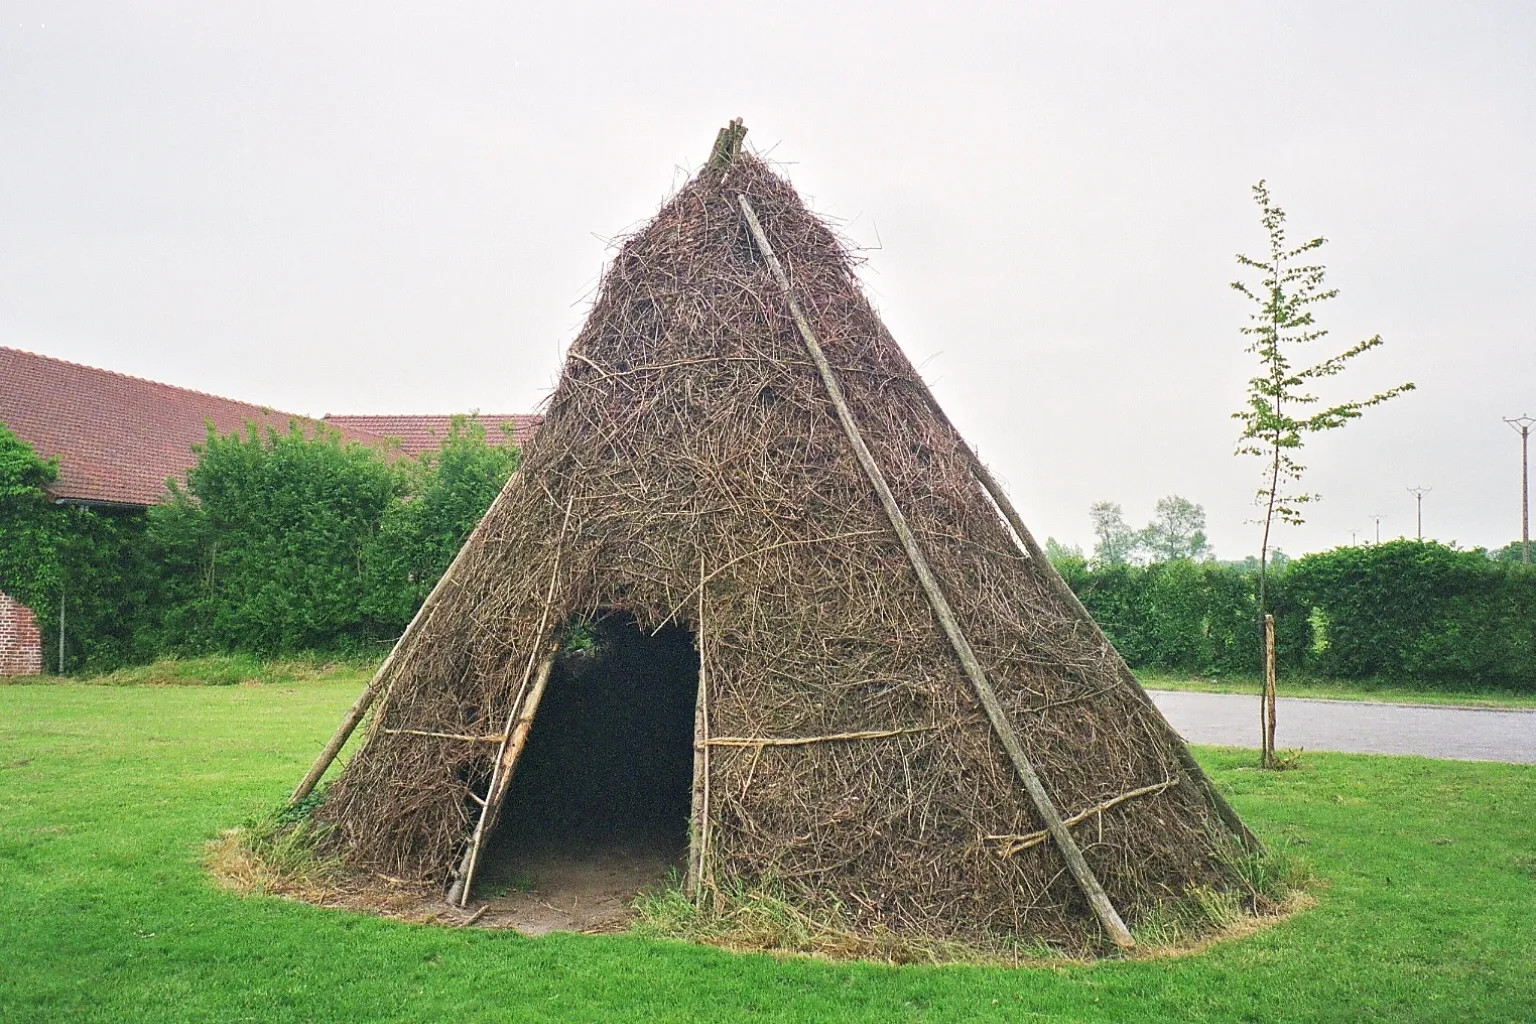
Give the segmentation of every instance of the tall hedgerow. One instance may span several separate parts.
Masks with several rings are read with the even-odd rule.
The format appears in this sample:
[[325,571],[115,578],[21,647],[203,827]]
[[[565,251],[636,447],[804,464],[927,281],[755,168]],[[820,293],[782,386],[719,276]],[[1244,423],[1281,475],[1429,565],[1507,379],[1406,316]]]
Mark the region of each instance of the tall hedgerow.
[[243,650],[258,653],[363,649],[383,631],[366,613],[367,558],[387,511],[406,494],[407,474],[364,446],[344,443],[338,433],[322,429],[312,436],[296,423],[286,432],[249,426],[245,433],[221,436],[211,429],[183,488],[172,482],[170,501],[150,509],[150,531],[167,568],[166,644],[181,650]]
[[408,500],[393,503],[385,513],[369,554],[368,611],[377,621],[402,629],[519,464],[520,450],[512,444],[493,445],[488,442],[484,425],[474,419],[455,417],[439,451],[424,454],[419,461],[406,467]]

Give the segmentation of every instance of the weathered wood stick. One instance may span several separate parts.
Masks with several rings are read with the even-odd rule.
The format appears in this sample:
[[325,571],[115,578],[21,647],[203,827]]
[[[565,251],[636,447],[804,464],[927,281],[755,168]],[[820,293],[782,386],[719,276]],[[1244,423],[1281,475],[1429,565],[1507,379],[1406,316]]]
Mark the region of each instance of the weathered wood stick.
[[1027,792],[1109,939],[1121,948],[1132,948],[1135,942],[1065,825],[1027,756],[1016,733],[959,624],[881,470],[867,446],[843,394],[842,389],[792,291],[792,287],[745,193],[738,198],[754,239],[786,299],[794,321],[816,366],[864,473],[876,493],[918,577],[921,586]]
[[529,691],[529,678],[546,636],[564,552],[565,539],[574,506],[574,495],[568,499],[557,540],[551,573],[533,648],[524,672],[521,686],[508,708],[509,719],[503,731],[504,741],[497,755],[485,797],[480,800],[481,812],[450,889],[449,902],[464,906],[469,899],[474,874],[482,847],[496,823],[512,772],[524,745],[559,649],[559,644],[551,644]]
[[860,731],[809,737],[787,738],[747,737],[717,737],[706,740],[708,746],[742,747],[774,747],[807,745],[825,742],[879,739],[938,730],[939,724],[918,727],[884,730]]
[[507,733],[509,739],[498,758],[487,795],[482,802],[482,811],[468,847],[462,871],[455,883],[460,907],[467,904],[480,853],[488,836],[494,829],[505,794],[520,755],[525,746],[540,702],[553,668],[554,651],[541,664],[532,686],[522,702],[523,706]]
[[[1163,791],[1178,784],[1180,780],[1170,779],[1160,783],[1146,786],[1124,793],[1064,819],[1064,825],[1072,826],[1134,798]],[[1041,831],[1018,835],[989,835],[984,837],[986,841],[1005,844],[995,853],[1001,858],[1011,857],[1024,850],[1044,842],[1049,836],[1048,831]]]
[[406,729],[384,728],[383,733],[394,735],[414,735],[426,737],[447,739],[471,742],[489,742],[500,743],[505,741],[505,735],[481,735],[440,732],[412,729]]
[[415,613],[404,631],[357,699],[345,714],[335,731],[289,799],[290,807],[309,795],[341,750],[374,701],[382,693],[398,654],[412,643],[416,636],[427,624],[450,586],[485,522],[511,489],[518,476],[514,472],[458,551],[453,560]]
[[685,884],[685,893],[697,901],[704,886],[710,836],[711,780],[709,723],[710,715],[706,652],[705,597],[708,578],[704,571],[704,558],[700,553],[700,581],[697,588],[696,641],[699,655],[698,688],[696,707],[694,785],[691,795],[692,804],[688,874]]

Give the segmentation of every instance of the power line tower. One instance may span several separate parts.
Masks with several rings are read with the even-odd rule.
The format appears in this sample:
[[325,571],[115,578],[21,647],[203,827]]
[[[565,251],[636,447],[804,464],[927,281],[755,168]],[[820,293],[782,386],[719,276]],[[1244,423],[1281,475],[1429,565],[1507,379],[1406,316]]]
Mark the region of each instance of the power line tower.
[[1422,522],[1422,498],[1425,493],[1429,493],[1433,489],[1428,487],[1417,486],[1407,488],[1408,491],[1415,496],[1417,505],[1417,540],[1423,541]]
[[1380,544],[1380,526],[1381,520],[1387,517],[1383,514],[1371,514],[1366,517],[1372,519],[1375,525],[1375,543]]
[[1532,425],[1536,422],[1530,415],[1523,415],[1503,420],[1520,433],[1522,444],[1522,562],[1527,565],[1531,565],[1531,551],[1529,531],[1529,476],[1528,443]]

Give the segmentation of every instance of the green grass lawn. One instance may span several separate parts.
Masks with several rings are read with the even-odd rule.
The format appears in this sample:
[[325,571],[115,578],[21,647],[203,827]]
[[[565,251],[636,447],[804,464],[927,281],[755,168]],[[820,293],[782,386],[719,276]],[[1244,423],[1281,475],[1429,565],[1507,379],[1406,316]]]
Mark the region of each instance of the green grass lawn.
[[403,924],[266,897],[239,897],[215,888],[200,865],[208,839],[281,801],[357,691],[356,678],[322,678],[303,682],[213,686],[0,685],[0,1020],[7,1021],[658,1021],[1171,1021],[1536,1020],[1536,768],[1308,753],[1300,770],[1267,774],[1250,769],[1251,752],[1199,752],[1238,807],[1271,843],[1297,846],[1328,883],[1319,905],[1266,932],[1185,958],[1018,970],[974,967],[895,967],[754,956],[633,936],[541,938]]
[[[1282,697],[1318,698],[1339,700],[1480,707],[1536,708],[1536,692],[1521,693],[1512,691],[1488,690],[1463,691],[1444,689],[1421,683],[1360,682],[1282,677],[1277,684],[1277,694]],[[1258,695],[1261,683],[1256,679],[1216,679],[1167,674],[1153,670],[1139,670],[1135,674],[1145,688],[1199,692],[1232,693]]]

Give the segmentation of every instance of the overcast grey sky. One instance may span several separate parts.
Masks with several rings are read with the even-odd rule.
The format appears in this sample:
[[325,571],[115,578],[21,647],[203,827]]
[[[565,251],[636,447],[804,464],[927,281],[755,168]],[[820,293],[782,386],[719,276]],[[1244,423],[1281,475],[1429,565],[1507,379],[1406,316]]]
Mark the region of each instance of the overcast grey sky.
[[1383,537],[1414,532],[1410,485],[1427,485],[1425,534],[1466,544],[1498,545],[1518,536],[1518,439],[1499,417],[1536,409],[1536,3],[935,3],[423,4],[67,3],[0,0],[0,343],[303,413],[524,411],[548,393],[615,237],[643,222],[705,156],[718,126],[742,115],[755,148],[782,163],[802,193],[868,251],[864,279],[893,331],[1040,534],[1089,545],[1088,504],[1110,498],[1143,522],[1157,497],[1174,491],[1205,505],[1219,556],[1257,551],[1251,496],[1260,468],[1231,454],[1248,361],[1237,332],[1248,312],[1231,290],[1235,252],[1263,248],[1248,186],[1266,176],[1298,239],[1321,233],[1337,299],[1322,311],[1336,348],[1380,331],[1387,346],[1357,361],[1337,397],[1413,379],[1420,389],[1308,448],[1309,483],[1324,499],[1280,544],[1293,553],[1346,543],[1384,512]]

